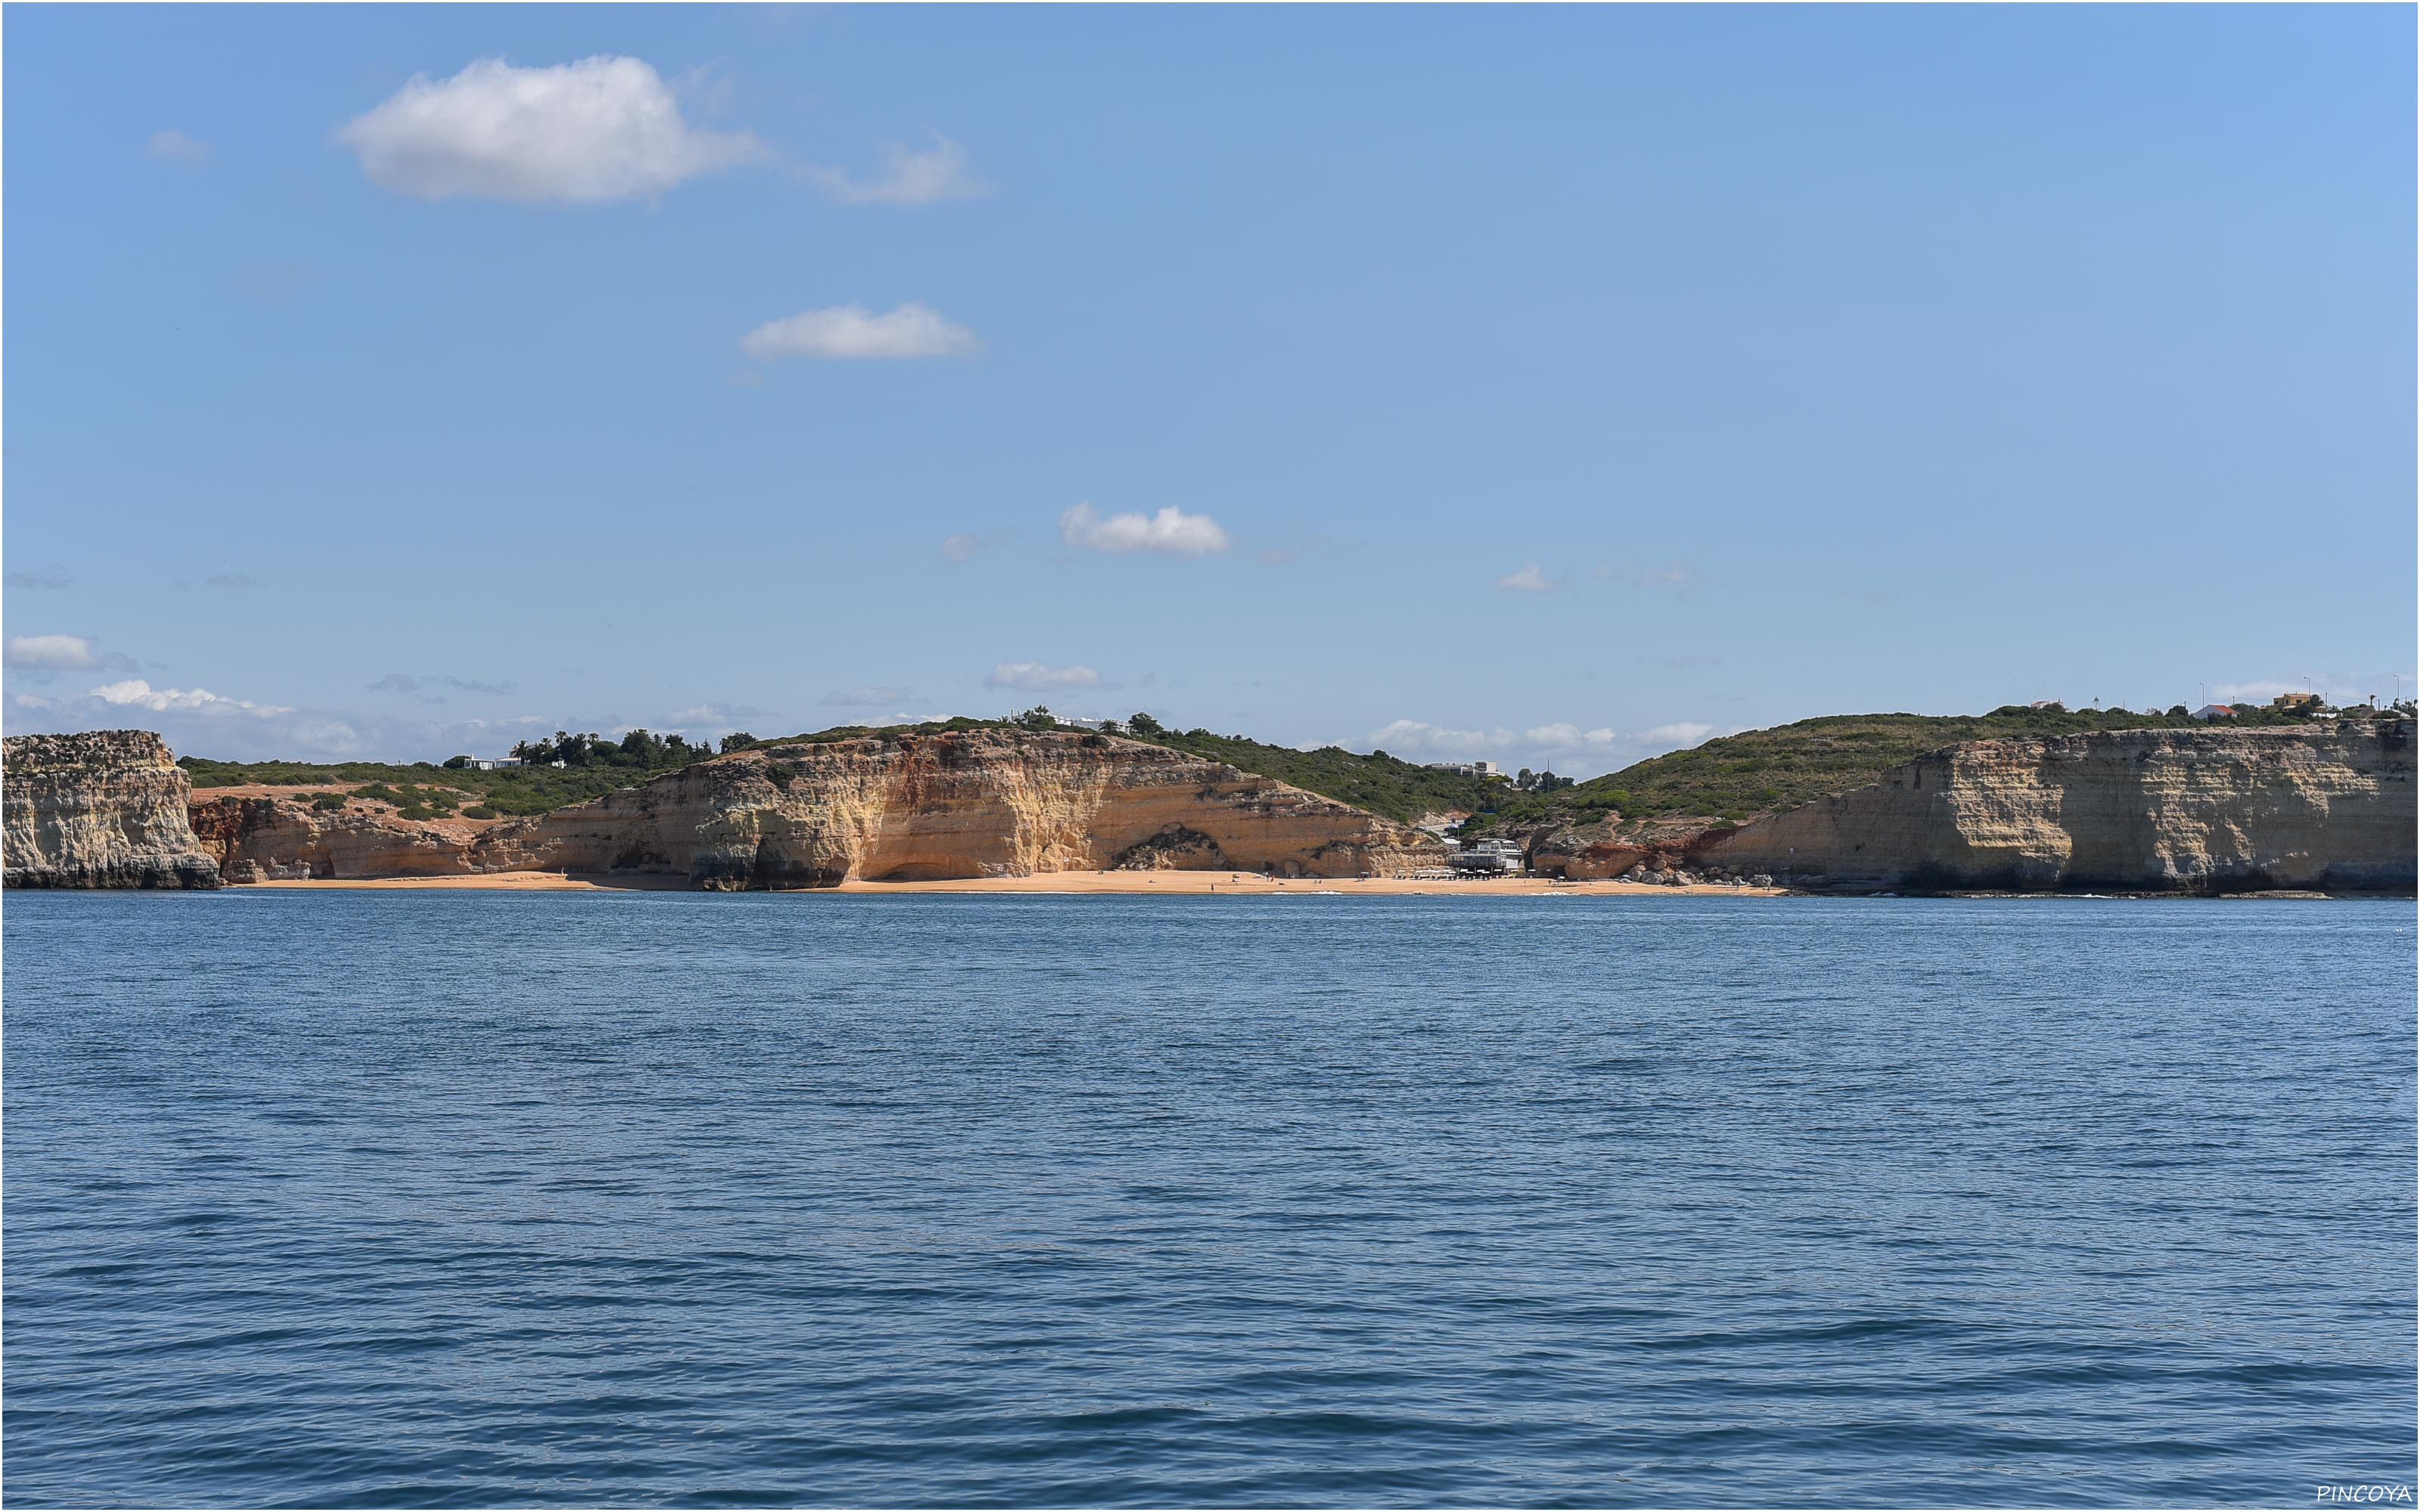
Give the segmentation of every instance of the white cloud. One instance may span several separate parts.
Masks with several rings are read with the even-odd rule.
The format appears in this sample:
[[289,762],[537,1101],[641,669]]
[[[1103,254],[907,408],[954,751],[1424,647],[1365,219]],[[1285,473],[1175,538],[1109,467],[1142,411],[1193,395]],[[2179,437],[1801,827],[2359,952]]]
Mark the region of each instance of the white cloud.
[[1104,686],[1096,670],[1087,666],[1055,668],[1033,662],[1002,662],[995,666],[984,680],[987,687],[1041,692]]
[[816,185],[833,201],[843,204],[922,205],[984,195],[990,190],[967,171],[966,152],[959,144],[935,132],[932,147],[919,151],[898,142],[883,147],[880,175],[861,183],[844,168],[809,166],[799,169],[800,176]]
[[1700,722],[1677,722],[1650,729],[1637,737],[1641,744],[1669,748],[1695,746],[1714,733],[1714,725]]
[[517,68],[499,58],[479,59],[443,82],[417,74],[391,98],[339,130],[335,139],[356,153],[365,176],[380,186],[431,201],[467,195],[531,203],[595,203],[660,194],[690,177],[765,157],[763,146],[748,133],[700,131],[686,123],[675,94],[650,65],[634,57],[598,55],[551,67]]
[[1449,726],[1400,718],[1369,734],[1362,745],[1409,760],[1468,760],[1484,756],[1512,769],[1522,766],[1557,770],[1564,775],[1584,776],[1613,770],[1645,757],[1699,742],[1714,733],[1714,727],[1699,723],[1672,723],[1630,735],[1609,727],[1586,728],[1573,721],[1555,721],[1517,730],[1507,726],[1477,728]]
[[1583,732],[1577,725],[1568,722],[1558,722],[1528,729],[1523,733],[1523,739],[1528,746],[1544,750],[1574,750],[1607,748],[1613,746],[1619,737],[1609,727]]
[[216,715],[247,714],[261,717],[293,713],[291,708],[225,698],[199,687],[188,690],[167,688],[154,689],[144,679],[135,678],[89,689],[89,696],[114,705],[143,708],[155,712],[202,712]]
[[864,686],[854,688],[826,693],[819,702],[825,706],[841,707],[867,707],[925,702],[907,687],[894,686]]
[[963,563],[999,543],[999,537],[962,532],[955,532],[945,537],[940,546],[941,555],[951,563]]
[[96,642],[88,638],[67,635],[11,636],[5,642],[5,665],[26,670],[61,671],[89,670],[102,665]]
[[234,760],[362,758],[401,762],[437,760],[463,751],[500,754],[534,729],[596,728],[596,721],[571,721],[529,716],[448,720],[399,719],[324,709],[294,709],[222,697],[203,689],[156,688],[131,679],[76,697],[50,699],[13,691],[5,706],[7,733],[13,734],[125,728],[131,724],[156,731],[176,752]]
[[743,703],[722,704],[703,703],[672,713],[670,721],[680,733],[697,726],[711,726],[720,733],[737,728],[735,721],[759,719],[767,717],[770,711]]
[[1207,515],[1187,515],[1171,505],[1148,516],[1139,512],[1099,517],[1089,502],[1079,502],[1060,516],[1061,535],[1067,545],[1113,553],[1146,551],[1184,555],[1204,555],[1226,551],[1231,542],[1222,528]]
[[509,681],[492,682],[466,679],[451,675],[388,672],[368,686],[366,690],[397,693],[429,704],[443,703],[444,697],[433,690],[439,685],[458,691],[487,695],[507,695],[517,691],[517,685]]
[[153,160],[183,167],[198,167],[206,163],[211,149],[209,144],[193,138],[178,131],[171,129],[154,132],[146,145],[145,154]]
[[877,316],[859,303],[812,310],[761,326],[741,338],[742,349],[758,358],[798,357],[833,360],[898,359],[972,356],[981,347],[973,332],[952,322],[925,305],[911,301]]
[[1550,592],[1557,586],[1556,581],[1548,577],[1538,563],[1532,562],[1497,579],[1494,585],[1500,590],[1537,594]]
[[1369,735],[1372,745],[1401,754],[1406,752],[1459,756],[1478,755],[1503,748],[1512,742],[1515,733],[1505,727],[1484,730],[1440,726],[1422,721],[1397,719]]

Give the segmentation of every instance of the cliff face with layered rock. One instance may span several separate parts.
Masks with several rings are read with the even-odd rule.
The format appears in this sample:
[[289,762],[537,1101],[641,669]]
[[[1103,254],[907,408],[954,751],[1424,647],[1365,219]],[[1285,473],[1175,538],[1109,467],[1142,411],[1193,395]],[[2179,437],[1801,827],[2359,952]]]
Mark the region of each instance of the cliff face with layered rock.
[[12,736],[0,743],[0,866],[8,887],[210,888],[221,885],[217,865],[197,844],[188,820],[189,781],[157,733],[123,730],[74,734]]
[[225,883],[245,884],[274,880],[337,879],[466,874],[479,870],[471,854],[483,825],[460,820],[416,822],[400,819],[378,805],[357,803],[334,810],[312,808],[306,795],[212,794],[190,804],[191,825],[200,846],[216,859]]
[[1165,748],[1095,735],[982,729],[791,745],[734,753],[660,775],[640,785],[533,818],[499,822],[409,821],[359,805],[331,812],[287,795],[208,797],[194,804],[194,826],[230,881],[459,874],[517,870],[675,876],[708,889],[821,887],[851,880],[925,880],[1113,869],[1263,870],[1301,876],[1385,875],[1436,862],[1441,853],[1428,837],[1333,800]]
[[2413,724],[2392,719],[2247,731],[2138,731],[1973,742],[1950,747],[1897,768],[1886,780],[1732,828],[1710,829],[1685,845],[1686,862],[1696,868],[1770,873],[1803,886],[1941,890],[2086,890],[2207,893],[2271,889],[2412,893],[2415,883]]
[[851,880],[929,880],[1113,869],[1247,870],[1326,877],[1393,874],[1431,861],[1437,847],[1418,832],[1305,791],[1165,748],[1097,735],[979,729],[932,734],[895,734],[753,749],[698,764],[596,800],[492,828],[473,847],[478,870],[673,872],[712,889],[822,887]]

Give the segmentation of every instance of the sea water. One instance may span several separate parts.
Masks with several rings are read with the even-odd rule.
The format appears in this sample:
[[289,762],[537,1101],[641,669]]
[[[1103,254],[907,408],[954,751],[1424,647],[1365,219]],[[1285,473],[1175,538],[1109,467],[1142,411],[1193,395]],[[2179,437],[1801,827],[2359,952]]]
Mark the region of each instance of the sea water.
[[2321,1486],[2414,1481],[2414,909],[2411,903],[533,894],[239,890],[209,895],[9,895],[5,913],[5,1489],[13,1504],[2313,1504]]

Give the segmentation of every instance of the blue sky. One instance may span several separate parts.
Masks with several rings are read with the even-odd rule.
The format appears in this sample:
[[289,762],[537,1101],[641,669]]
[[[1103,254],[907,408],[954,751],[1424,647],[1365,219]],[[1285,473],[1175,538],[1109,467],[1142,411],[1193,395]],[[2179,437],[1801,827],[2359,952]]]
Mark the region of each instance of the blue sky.
[[9,8],[5,29],[7,728],[138,724],[197,754],[438,758],[560,728],[787,731],[1048,704],[1433,759],[1474,754],[1587,775],[1714,732],[1853,710],[1967,711],[2039,697],[2144,706],[2309,685],[2343,697],[2414,686],[2414,13],[2408,8]]

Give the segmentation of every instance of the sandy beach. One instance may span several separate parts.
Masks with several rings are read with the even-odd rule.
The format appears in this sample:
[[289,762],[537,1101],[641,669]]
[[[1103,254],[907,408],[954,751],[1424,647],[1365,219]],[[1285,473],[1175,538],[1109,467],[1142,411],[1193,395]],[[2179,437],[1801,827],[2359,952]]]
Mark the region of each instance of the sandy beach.
[[[1446,879],[1389,878],[1324,879],[1278,879],[1246,872],[1069,872],[1029,876],[906,882],[850,882],[830,889],[801,889],[801,895],[871,895],[952,893],[1091,895],[1499,896],[1538,895],[1605,896],[1778,896],[1783,889],[1718,886],[1668,887],[1607,881],[1564,883],[1543,877]],[[644,890],[688,890],[687,880],[676,876],[607,876],[523,872],[445,876],[271,881],[244,886],[291,889]]]

